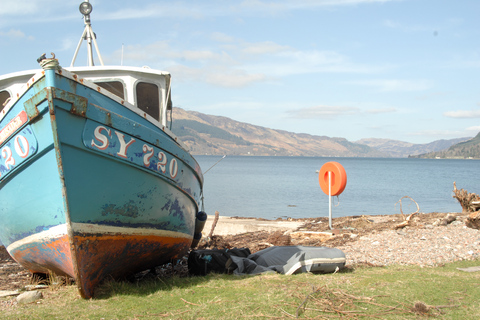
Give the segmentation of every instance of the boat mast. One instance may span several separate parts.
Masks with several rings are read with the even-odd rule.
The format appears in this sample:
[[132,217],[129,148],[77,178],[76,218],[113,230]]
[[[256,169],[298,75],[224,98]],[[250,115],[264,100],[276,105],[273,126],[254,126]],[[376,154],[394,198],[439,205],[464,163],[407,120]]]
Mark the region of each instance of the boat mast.
[[77,56],[81,46],[83,40],[87,40],[88,60],[88,66],[94,66],[93,54],[92,47],[92,40],[95,47],[97,55],[99,59],[102,66],[104,65],[101,55],[99,51],[98,46],[95,35],[92,29],[90,19],[90,14],[93,8],[89,1],[90,0],[86,0],[80,4],[79,9],[83,16],[84,16],[85,28],[79,42],[70,66],[73,67]]

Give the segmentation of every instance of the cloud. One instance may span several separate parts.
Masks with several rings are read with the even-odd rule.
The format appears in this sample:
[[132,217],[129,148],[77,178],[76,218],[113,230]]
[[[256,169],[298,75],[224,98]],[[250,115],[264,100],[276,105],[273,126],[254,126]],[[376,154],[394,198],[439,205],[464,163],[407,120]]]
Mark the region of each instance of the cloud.
[[237,39],[222,33],[213,33],[210,38],[217,42],[224,43],[221,47],[222,49],[232,53],[232,54],[243,58],[248,59],[256,58],[257,56],[270,55],[280,54],[285,52],[294,51],[294,49],[289,46],[276,43],[271,41],[248,42],[241,39]]
[[428,137],[431,139],[451,139],[456,137],[458,138],[474,136],[480,132],[480,126],[473,126],[465,128],[464,130],[428,130],[413,132],[409,132],[408,135],[413,136],[417,136]]
[[337,106],[314,106],[316,107],[302,108],[301,109],[286,111],[292,118],[303,119],[331,119],[340,116],[350,115],[354,115],[359,113],[359,109],[355,107]]
[[383,25],[389,28],[394,29],[400,30],[406,32],[431,32],[433,36],[437,36],[438,35],[438,31],[433,27],[424,25],[420,25],[416,24],[416,25],[411,24],[407,25],[388,19],[387,19],[383,21]]
[[430,89],[433,85],[430,81],[421,79],[417,80],[410,80],[388,79],[380,79],[376,80],[371,80],[351,81],[346,83],[363,86],[373,87],[380,91],[386,92],[403,91],[424,91]]
[[[140,61],[149,65],[154,68],[166,68],[172,73],[177,81],[192,81],[203,82],[221,87],[236,88],[244,87],[256,82],[265,81],[268,77],[260,72],[249,72],[239,66],[239,62],[224,51],[217,52],[213,50],[206,49],[196,50],[181,50],[171,47],[168,41],[160,41],[144,46],[137,45],[124,47],[124,64],[134,65]],[[109,59],[117,61],[122,52],[118,51]]]
[[463,118],[467,119],[474,118],[480,118],[480,110],[469,110],[471,111],[465,110],[459,110],[457,111],[453,111],[445,112],[443,115],[447,117],[454,118]]
[[[94,9],[92,18],[96,21],[172,17],[179,19],[191,18],[198,19],[204,19],[208,17],[233,17],[237,18],[239,14],[247,15],[272,14],[288,12],[294,10],[305,10],[326,7],[333,7],[359,5],[390,2],[399,0],[309,0],[305,1],[291,0],[269,1],[252,0],[236,1],[213,1],[208,2],[172,1],[159,3],[155,1],[138,1],[134,2],[116,1],[107,1],[93,4]],[[21,17],[26,20],[28,16],[34,18],[29,21],[49,21],[70,19],[75,16],[79,18],[78,6],[79,2],[72,0],[45,0],[41,1],[35,0],[2,0],[2,10],[0,10],[0,17]],[[58,14],[63,12],[67,14]]]
[[[372,72],[376,68],[353,64],[347,56],[331,51],[319,51],[313,50],[305,51],[297,50],[289,46],[283,45],[270,41],[249,42],[220,33],[215,33],[208,36],[222,42],[222,46],[205,42],[200,49],[190,48],[186,50],[180,49],[182,43],[172,44],[168,41],[159,41],[146,45],[124,46],[124,60],[126,64],[146,63],[155,68],[168,68],[172,73],[175,69],[181,76],[183,80],[205,81],[211,84],[217,84],[223,87],[244,87],[257,82],[268,81],[281,77],[298,74],[304,74],[328,72]],[[117,51],[114,55],[116,62],[121,52]]]
[[[78,9],[80,2],[75,0],[24,0],[20,1],[16,0],[2,0],[1,3],[0,17],[18,16],[25,17],[29,15],[40,16],[50,16],[50,19],[56,19],[60,16],[65,19],[67,15],[59,15],[60,12],[70,12],[73,7],[77,16],[81,16]],[[52,16],[52,12],[56,14],[56,16]]]
[[289,48],[285,46],[283,51],[263,56],[262,60],[243,65],[246,70],[256,70],[274,77],[283,77],[291,75],[321,73],[376,73],[386,68],[382,66],[377,66],[365,65],[352,62],[349,57],[334,51],[327,51],[309,50],[305,51]]
[[245,0],[240,3],[241,8],[245,10],[263,11],[271,13],[272,12],[280,12],[290,10],[299,10],[313,8],[329,7],[350,6],[360,5],[364,4],[383,3],[395,1],[398,0],[305,0],[301,1],[295,0],[259,1],[261,0]]
[[393,107],[389,107],[387,108],[382,108],[370,109],[366,111],[366,113],[371,114],[377,114],[390,113],[397,112],[397,109]]
[[233,16],[238,17],[239,14],[255,15],[262,14],[278,14],[295,10],[305,10],[319,8],[359,5],[390,2],[399,0],[309,0],[305,1],[291,0],[270,1],[250,0],[232,1],[226,2],[214,1],[193,3],[190,1],[173,1],[159,4],[157,3],[151,3],[135,2],[135,7],[123,7],[124,2],[120,2],[110,5],[110,7],[116,5],[121,7],[100,12],[100,19],[110,20],[129,19],[137,19],[159,17],[170,17],[203,19],[207,17],[218,17]]
[[77,44],[78,43],[75,43],[73,39],[69,38],[66,38],[61,41],[61,46],[60,50],[63,51],[68,51],[72,49],[74,49]]
[[34,28],[45,28],[45,25],[39,25],[39,23],[50,23],[59,21],[70,20],[82,17],[78,10],[80,2],[72,0],[24,0],[20,1],[16,0],[1,0],[0,21],[0,27],[5,26],[10,26],[30,24],[35,25]]
[[210,38],[214,41],[224,43],[231,43],[235,41],[235,38],[224,33],[219,32],[215,32],[211,34]]
[[213,84],[218,86],[234,88],[245,87],[255,82],[264,81],[266,77],[264,74],[256,73],[258,74],[249,74],[242,71],[232,70],[228,72],[223,71],[210,73],[205,76],[205,81],[208,83]]
[[33,0],[25,0],[21,1],[15,0],[2,0],[2,7],[0,11],[0,17],[7,16],[21,15],[30,14],[37,12],[40,8],[39,7],[42,3],[41,1]]
[[476,132],[480,132],[480,126],[470,126],[472,127],[468,127],[464,130],[469,131]]
[[390,107],[371,109],[363,111],[356,107],[342,106],[313,106],[315,107],[303,108],[299,108],[301,109],[286,111],[292,118],[303,119],[330,119],[335,118],[341,116],[350,115],[354,115],[371,114],[371,115],[397,112],[397,108]]
[[424,130],[422,131],[410,132],[406,133],[411,136],[415,136],[430,137],[430,139],[452,139],[452,137],[461,137],[469,134],[463,131],[453,130]]
[[11,29],[10,30],[6,32],[2,31],[0,31],[0,37],[17,38],[17,39],[26,38],[30,40],[35,39],[31,36],[28,36],[23,32],[21,30]]
[[167,59],[178,61],[177,63],[194,62],[205,62],[214,61],[217,63],[223,63],[231,61],[231,58],[224,52],[217,53],[212,50],[203,49],[199,50],[181,50],[173,48],[168,41],[159,41],[145,45],[130,45],[124,47],[124,58],[134,61],[157,61]]
[[[171,17],[175,17],[179,19],[186,18],[202,19],[206,16],[214,16],[218,15],[220,7],[216,9],[208,5],[192,5],[192,4],[179,1],[173,1],[169,3],[151,3],[135,2],[135,6],[129,7],[125,7],[123,2],[109,4],[107,11],[100,9],[97,18],[101,20],[116,20],[139,19],[152,18]],[[111,8],[114,6],[120,6],[120,8]]]
[[220,66],[205,68],[194,68],[183,65],[174,65],[169,68],[170,72],[175,75],[175,79],[178,81],[194,81],[203,82],[220,87],[233,88],[240,88],[245,87],[253,83],[265,80],[266,76],[260,73],[252,74],[247,73],[240,70],[227,69]]
[[288,46],[280,45],[272,41],[265,41],[263,42],[252,43],[248,43],[246,42],[241,44],[242,47],[241,52],[247,54],[254,55],[273,54],[287,51],[292,49]]

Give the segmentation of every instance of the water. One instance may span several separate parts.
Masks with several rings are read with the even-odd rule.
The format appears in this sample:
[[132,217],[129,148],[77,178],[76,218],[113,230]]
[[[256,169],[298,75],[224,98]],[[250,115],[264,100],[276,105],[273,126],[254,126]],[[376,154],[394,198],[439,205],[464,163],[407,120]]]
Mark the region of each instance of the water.
[[[209,215],[216,211],[225,216],[257,217],[269,219],[286,218],[328,217],[328,197],[320,189],[317,170],[327,161],[337,161],[343,165],[347,174],[347,185],[343,193],[338,197],[333,197],[332,217],[357,215],[375,215],[400,213],[399,204],[395,205],[403,196],[409,196],[418,203],[421,212],[461,212],[461,207],[457,200],[453,198],[453,184],[455,180],[458,189],[464,188],[469,192],[480,194],[480,160],[450,160],[391,158],[341,158],[301,157],[253,157],[227,156],[206,174],[204,187],[205,209]],[[195,156],[204,172],[222,158],[218,156]],[[403,199],[402,204],[403,213],[408,214],[417,210],[416,206],[410,199]]]

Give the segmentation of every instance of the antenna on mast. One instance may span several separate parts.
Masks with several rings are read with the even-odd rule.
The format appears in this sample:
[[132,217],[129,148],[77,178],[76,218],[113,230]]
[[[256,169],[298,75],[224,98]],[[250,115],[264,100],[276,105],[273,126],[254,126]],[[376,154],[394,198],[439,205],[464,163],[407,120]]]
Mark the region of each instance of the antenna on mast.
[[121,58],[121,66],[123,66],[123,62],[124,52],[124,44],[122,43]]
[[104,65],[101,55],[99,51],[97,42],[96,41],[96,37],[92,29],[90,19],[90,13],[92,12],[93,8],[89,1],[90,0],[85,0],[87,1],[82,2],[79,7],[80,13],[84,16],[85,28],[79,42],[70,66],[73,67],[77,56],[81,46],[83,40],[87,40],[88,60],[88,66],[94,66],[93,54],[92,49],[92,40],[95,47],[97,55],[99,59],[102,66]]

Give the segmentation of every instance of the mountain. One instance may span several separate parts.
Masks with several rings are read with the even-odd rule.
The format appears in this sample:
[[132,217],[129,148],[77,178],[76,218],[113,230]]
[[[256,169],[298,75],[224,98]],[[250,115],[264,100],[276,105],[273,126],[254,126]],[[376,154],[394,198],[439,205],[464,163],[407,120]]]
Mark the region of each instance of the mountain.
[[[371,138],[350,142],[343,138],[332,138],[325,136],[318,136],[301,133],[294,133],[281,130],[276,130],[236,121],[226,117],[209,115],[193,111],[187,111],[180,108],[173,108],[173,125],[172,130],[185,144],[193,154],[232,155],[288,156],[363,157],[419,157],[420,154],[424,157],[454,157],[471,157],[475,149],[470,141],[480,138],[462,138],[447,140],[439,140],[425,144],[416,144],[395,140]],[[441,152],[460,144],[460,149],[444,155],[430,154],[434,152]],[[460,156],[463,151],[466,156]]]
[[463,158],[461,159],[469,158],[473,158],[480,159],[480,131],[475,137],[463,142],[458,143],[452,146],[445,150],[437,152],[432,152],[415,156],[413,157],[420,158]]
[[208,115],[192,111],[186,111],[180,108],[173,108],[173,123],[172,130],[188,147],[193,154],[234,155],[289,156],[323,156],[328,157],[332,156],[347,157],[388,157],[388,155],[366,145],[350,142],[343,138],[333,138],[271,129],[236,121],[225,117]]
[[372,138],[355,141],[355,143],[363,144],[369,146],[387,154],[393,157],[405,157],[418,155],[433,152],[445,150],[454,145],[471,139],[471,137],[464,137],[466,138],[461,138],[446,140],[437,140],[433,142],[425,144],[415,144],[401,141],[385,139],[378,139]]

